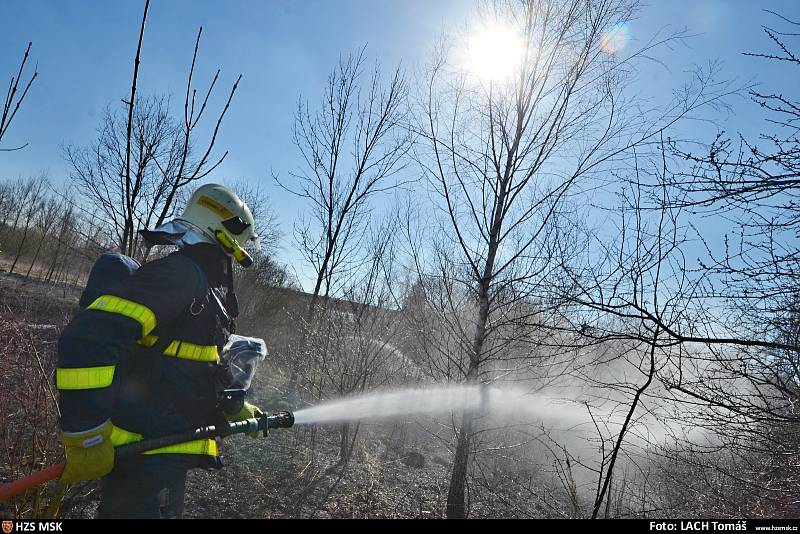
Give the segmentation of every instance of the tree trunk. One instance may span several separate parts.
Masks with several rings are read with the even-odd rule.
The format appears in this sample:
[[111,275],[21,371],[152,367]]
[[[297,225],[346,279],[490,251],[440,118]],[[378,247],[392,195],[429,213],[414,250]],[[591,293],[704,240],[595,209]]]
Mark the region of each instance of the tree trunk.
[[[447,518],[461,519],[466,517],[465,495],[466,479],[469,462],[469,450],[473,429],[473,425],[475,414],[467,411],[462,416],[462,422],[459,430],[447,502]],[[467,383],[478,383],[479,370],[484,343],[486,339],[486,327],[489,316],[489,293],[497,247],[495,235],[499,234],[500,223],[496,220],[490,244],[490,248],[484,270],[484,275],[479,284],[478,299],[479,306],[469,367],[466,378]]]
[[20,258],[28,235],[29,229],[29,225],[30,217],[28,217],[28,221],[26,223],[22,237],[17,249],[15,257],[11,266],[9,272],[13,273]]
[[62,246],[65,239],[65,232],[62,230],[59,235],[57,242],[56,250],[54,251],[52,260],[51,260],[46,277],[46,281],[49,282],[51,281],[54,274],[56,268],[60,263]]
[[340,443],[339,462],[341,465],[345,465],[349,462],[351,453],[351,448],[349,447],[350,441],[350,427],[349,423],[343,423],[340,427]]
[[469,462],[469,450],[472,436],[473,416],[471,413],[464,413],[462,417],[462,423],[458,433],[458,437],[456,449],[454,456],[454,462],[450,482],[447,501],[447,519],[464,519],[466,516],[466,507],[465,498],[466,480]]
[[43,231],[43,235],[39,242],[34,255],[31,261],[28,269],[25,276],[26,281],[30,277],[32,270],[34,266],[38,260],[42,248],[45,242],[49,236],[50,226],[46,226]]

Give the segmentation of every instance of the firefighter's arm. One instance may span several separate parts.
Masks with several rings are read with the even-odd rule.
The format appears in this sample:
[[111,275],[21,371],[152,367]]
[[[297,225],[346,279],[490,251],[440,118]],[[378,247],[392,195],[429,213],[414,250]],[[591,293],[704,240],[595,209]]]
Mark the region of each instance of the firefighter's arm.
[[77,315],[64,331],[59,341],[58,367],[56,371],[56,384],[60,394],[62,439],[68,457],[63,480],[71,482],[104,476],[113,466],[112,425],[110,420],[114,399],[114,383],[116,368],[122,353],[151,334],[158,324],[174,320],[190,307],[197,281],[194,267],[187,270],[180,259],[167,261],[161,260],[142,267],[109,294],[102,295]]

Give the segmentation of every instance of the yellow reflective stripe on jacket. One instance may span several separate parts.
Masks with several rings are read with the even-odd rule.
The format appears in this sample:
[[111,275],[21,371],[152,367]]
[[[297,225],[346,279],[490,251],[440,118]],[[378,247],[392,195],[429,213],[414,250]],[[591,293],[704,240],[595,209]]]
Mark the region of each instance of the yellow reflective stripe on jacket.
[[137,343],[146,347],[152,347],[158,340],[158,336],[151,335],[147,335],[137,341]]
[[217,456],[218,452],[216,440],[212,439],[201,439],[188,442],[176,444],[143,453],[147,455],[158,454],[182,454],[205,455]]
[[[215,345],[205,346],[195,344],[179,340],[173,340],[163,352],[163,355],[200,362],[218,362],[218,350]],[[137,344],[147,347],[153,347],[158,341],[158,336],[148,335],[137,341]]]
[[[192,454],[218,456],[218,450],[216,440],[212,439],[201,439],[177,444],[145,452],[144,454]],[[126,430],[114,425],[112,430],[111,439],[113,446],[116,447],[142,441],[143,435]]]
[[114,377],[115,366],[109,366],[78,368],[57,368],[56,373],[56,384],[58,389],[63,390],[79,390],[105,388],[111,385]]
[[114,425],[112,431],[110,439],[114,447],[116,447],[140,441],[143,439],[143,435],[133,432],[131,432]]
[[194,361],[203,362],[218,362],[218,353],[217,346],[213,345],[209,346],[203,346],[178,340],[174,340],[164,351],[163,355],[171,356]]
[[150,309],[143,305],[118,297],[111,295],[104,295],[97,298],[87,309],[104,311],[119,314],[139,322],[142,328],[141,337],[143,338],[149,334],[156,326],[156,316]]

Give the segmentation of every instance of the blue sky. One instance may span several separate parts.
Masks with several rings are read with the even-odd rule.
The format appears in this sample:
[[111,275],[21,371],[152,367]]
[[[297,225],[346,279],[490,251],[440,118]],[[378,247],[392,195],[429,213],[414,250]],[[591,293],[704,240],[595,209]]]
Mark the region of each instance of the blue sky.
[[[277,188],[269,178],[270,170],[282,175],[298,166],[298,154],[291,142],[292,115],[299,95],[317,100],[326,76],[339,57],[367,43],[370,55],[389,67],[401,61],[410,69],[421,61],[441,31],[462,25],[473,9],[468,0],[283,0],[261,1],[153,0],[142,55],[139,88],[142,93],[173,93],[173,103],[181,103],[196,30],[204,26],[196,79],[201,87],[221,67],[221,86],[211,111],[219,109],[230,85],[240,72],[244,78],[220,133],[218,147],[231,152],[216,176],[261,181],[270,193],[285,237],[281,259],[292,264],[298,260],[290,241],[292,223],[304,206]],[[0,177],[28,176],[45,170],[55,183],[65,178],[68,169],[61,157],[61,145],[90,143],[105,105],[116,105],[128,92],[143,1],[87,1],[0,0],[0,75],[6,80],[16,68],[27,41],[33,41],[32,61],[38,64],[39,76],[3,145],[7,147],[29,142],[26,150],[0,154]],[[763,10],[764,3],[744,0],[674,0],[651,2],[630,25],[633,47],[663,27],[697,33],[687,44],[659,54],[665,66],[651,67],[637,82],[636,92],[660,98],[679,85],[692,65],[722,58],[726,75],[744,80],[757,76],[763,83],[778,85],[787,72],[761,61],[742,56],[740,52],[770,50],[770,43],[759,25],[779,23]],[[750,133],[757,131],[757,109],[743,105],[728,126]],[[795,20],[800,19],[800,1],[771,1],[765,6]]]

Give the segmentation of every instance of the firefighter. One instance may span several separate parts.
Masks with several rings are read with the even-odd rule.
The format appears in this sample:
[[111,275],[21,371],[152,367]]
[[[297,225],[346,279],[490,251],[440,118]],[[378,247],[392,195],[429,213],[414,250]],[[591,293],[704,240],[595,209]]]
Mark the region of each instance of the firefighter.
[[[102,496],[98,518],[165,518],[182,516],[187,469],[220,467],[216,440],[204,439],[166,447],[114,463],[114,447],[145,439],[160,437],[214,423],[224,414],[230,422],[261,415],[259,408],[246,402],[239,413],[220,414],[217,395],[227,386],[218,357],[230,334],[237,309],[232,276],[233,260],[247,268],[253,260],[243,247],[258,241],[253,216],[248,206],[226,187],[213,184],[198,187],[180,217],[153,230],[140,232],[149,245],[175,245],[178,251],[140,266],[99,294],[91,294],[91,302],[72,319],[59,340],[56,382],[60,395],[61,427],[66,460],[62,481],[70,483],[102,477]],[[88,285],[84,297],[98,289]]]

